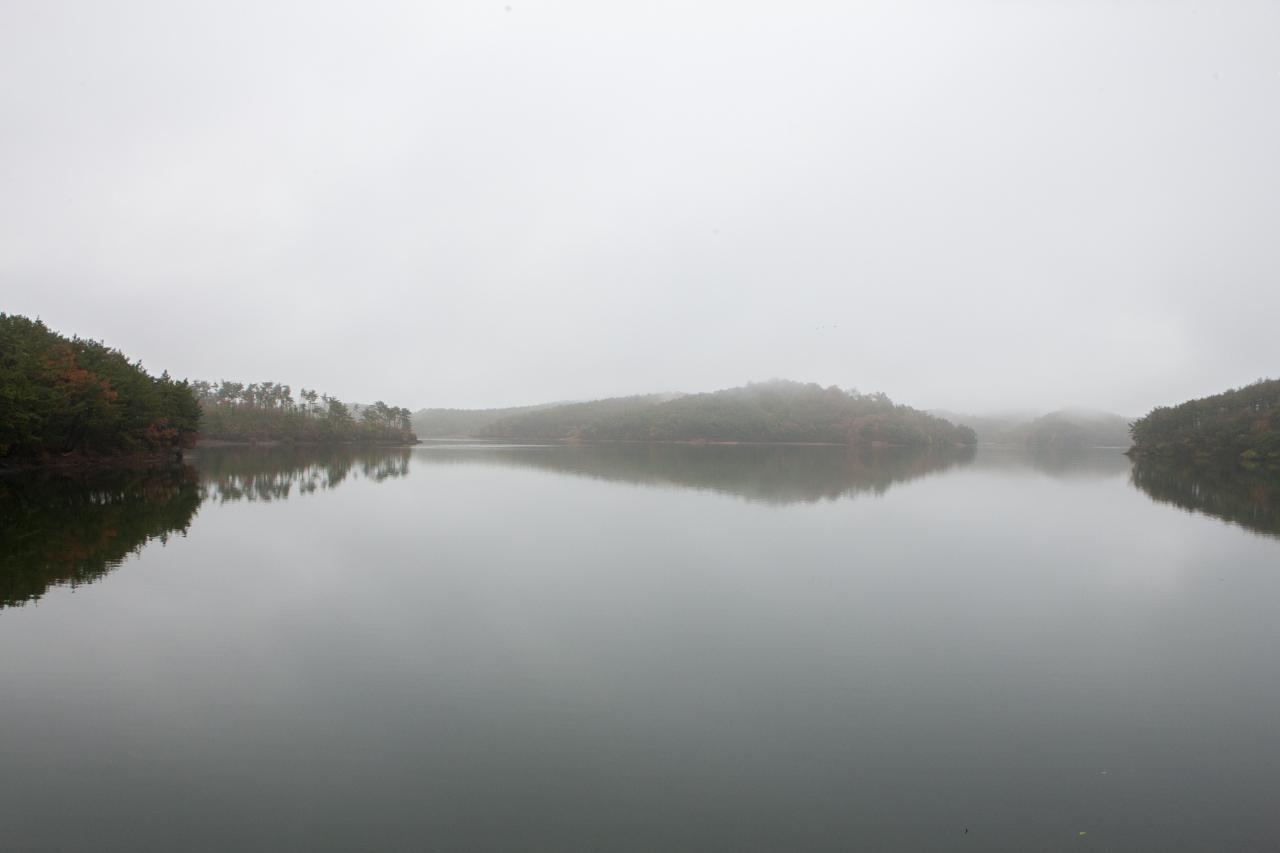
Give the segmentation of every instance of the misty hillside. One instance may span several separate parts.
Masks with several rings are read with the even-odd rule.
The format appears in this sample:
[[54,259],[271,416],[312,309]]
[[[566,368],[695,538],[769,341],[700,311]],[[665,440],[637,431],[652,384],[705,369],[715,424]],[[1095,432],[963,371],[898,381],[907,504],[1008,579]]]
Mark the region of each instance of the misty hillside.
[[1039,449],[1077,449],[1101,447],[1128,447],[1131,443],[1128,418],[1112,413],[1075,410],[1060,410],[1039,417],[1024,414],[968,415],[934,411],[935,415],[946,417],[956,423],[972,428],[981,443],[1019,445]]
[[1134,456],[1239,460],[1251,467],[1260,465],[1280,469],[1280,380],[1259,380],[1247,386],[1204,398],[1191,400],[1172,407],[1158,407],[1133,424]]
[[980,444],[1006,444],[1020,442],[1017,433],[1037,417],[1034,413],[1026,412],[990,414],[978,415],[959,413],[941,409],[930,409],[929,413],[935,416],[973,429]]
[[526,406],[483,409],[430,408],[420,410],[412,415],[413,429],[420,438],[459,438],[476,437],[487,427],[499,421],[514,417],[528,416],[536,423],[538,419],[536,412],[571,407],[590,407],[579,411],[606,411],[617,401],[632,401],[637,405],[651,405],[677,398],[679,394],[653,394],[636,397],[616,398],[586,403],[548,403]]
[[558,440],[570,438],[592,439],[586,434],[601,424],[639,417],[642,412],[677,399],[679,395],[663,394],[649,394],[542,406],[494,421],[477,432],[478,436],[488,438],[517,438],[523,440]]
[[556,404],[545,404],[535,406],[483,409],[432,408],[422,409],[412,414],[411,419],[414,431],[421,438],[450,438],[473,437],[483,428],[504,418],[529,412]]
[[501,419],[478,431],[481,438],[514,440],[814,442],[861,445],[931,446],[975,444],[974,431],[909,407],[896,405],[884,394],[863,394],[790,381],[777,380],[709,393],[694,394],[655,402],[652,397],[630,397],[552,407]]
[[1105,447],[1128,448],[1131,443],[1129,428],[1130,419],[1116,414],[1101,412],[1085,412],[1064,410],[1049,413],[1014,431],[1011,437],[1017,442],[1036,449],[1054,450]]

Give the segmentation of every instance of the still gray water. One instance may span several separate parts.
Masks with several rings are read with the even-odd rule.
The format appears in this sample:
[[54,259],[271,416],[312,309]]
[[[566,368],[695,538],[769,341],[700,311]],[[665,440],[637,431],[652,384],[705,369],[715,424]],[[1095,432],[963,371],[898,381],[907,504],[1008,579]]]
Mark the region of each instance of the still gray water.
[[1015,451],[868,455],[821,447],[442,447],[383,452],[199,451],[188,469],[72,479],[48,475],[0,482],[0,851],[347,850],[995,850],[1252,851],[1280,846],[1280,497],[1273,477],[1132,466],[1118,451],[1035,458]]

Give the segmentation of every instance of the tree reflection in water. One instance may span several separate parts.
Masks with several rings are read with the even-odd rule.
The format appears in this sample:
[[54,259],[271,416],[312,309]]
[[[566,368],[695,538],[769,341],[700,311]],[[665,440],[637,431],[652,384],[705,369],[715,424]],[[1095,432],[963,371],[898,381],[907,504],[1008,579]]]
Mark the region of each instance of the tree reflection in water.
[[222,503],[241,500],[258,501],[284,500],[295,494],[304,495],[335,488],[350,478],[363,477],[377,482],[408,475],[411,451],[407,448],[268,448],[224,448],[200,451],[195,456],[204,497]]
[[37,601],[53,586],[75,586],[95,582],[152,541],[167,542],[170,535],[185,534],[203,502],[270,501],[332,489],[349,480],[363,478],[377,482],[408,475],[410,452],[407,448],[377,449],[264,449],[228,448],[197,452],[194,464],[159,468],[76,472],[34,472],[0,478],[0,609]]
[[50,586],[89,584],[104,575],[153,538],[165,542],[171,534],[186,532],[202,500],[195,469],[189,466],[82,474],[48,473],[0,478],[0,584],[0,607],[12,606],[39,599]]
[[1257,533],[1280,537],[1280,473],[1260,469],[1251,471],[1238,466],[1232,466],[1139,459],[1133,464],[1131,483],[1155,501],[1174,505],[1187,510],[1212,516],[1235,524]]

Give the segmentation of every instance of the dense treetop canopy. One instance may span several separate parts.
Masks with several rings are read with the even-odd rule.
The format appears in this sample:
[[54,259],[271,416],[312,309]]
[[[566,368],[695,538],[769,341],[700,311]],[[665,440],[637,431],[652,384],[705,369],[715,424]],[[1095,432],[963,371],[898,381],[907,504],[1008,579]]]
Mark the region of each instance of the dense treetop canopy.
[[19,464],[61,457],[95,457],[128,454],[170,452],[193,444],[201,415],[196,399],[187,383],[174,381],[166,374],[154,378],[119,351],[99,342],[61,336],[39,321],[20,316],[0,314],[0,463]]
[[1132,429],[1134,444],[1132,451],[1135,456],[1237,460],[1247,466],[1262,466],[1280,470],[1280,380],[1258,380],[1250,385],[1208,397],[1188,401],[1173,407],[1159,407],[1134,423]]

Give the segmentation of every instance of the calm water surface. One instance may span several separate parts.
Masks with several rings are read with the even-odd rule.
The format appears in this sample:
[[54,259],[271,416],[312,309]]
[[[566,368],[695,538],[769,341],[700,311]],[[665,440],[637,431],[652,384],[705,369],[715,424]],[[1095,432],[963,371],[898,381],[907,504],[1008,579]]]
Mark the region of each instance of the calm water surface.
[[979,850],[1256,851],[1280,849],[1280,496],[1274,478],[1132,467],[1117,451],[1035,459],[1013,451],[866,456],[828,447],[430,447],[375,453],[200,451],[191,469],[73,480],[49,476],[0,482],[0,851],[349,850]]

